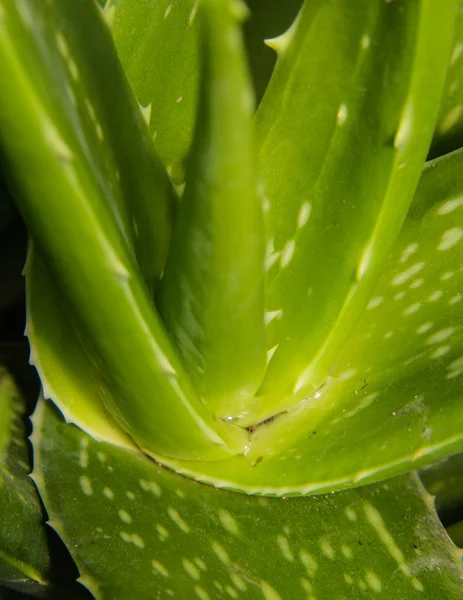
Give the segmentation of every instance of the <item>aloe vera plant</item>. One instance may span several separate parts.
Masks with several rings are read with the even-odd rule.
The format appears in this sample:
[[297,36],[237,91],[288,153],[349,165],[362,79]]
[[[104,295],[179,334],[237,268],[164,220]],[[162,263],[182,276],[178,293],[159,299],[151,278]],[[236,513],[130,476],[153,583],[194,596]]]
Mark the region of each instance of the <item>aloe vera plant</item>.
[[[7,372],[1,374],[0,435],[0,585],[30,594],[104,598],[261,598],[265,600],[372,598],[461,598],[463,587],[462,555],[437,518],[433,500],[414,471],[456,454],[455,460],[425,470],[422,479],[443,506],[459,506],[462,500],[457,453],[463,451],[462,377],[463,373],[463,152],[460,148],[463,98],[459,77],[463,45],[462,12],[457,0],[343,0],[245,4],[236,0],[115,0],[0,0],[0,166],[31,236],[26,266],[27,334],[43,389],[32,418],[33,471],[30,475],[20,396]],[[84,587],[73,587],[55,577],[56,544],[47,540],[50,525],[68,548]],[[460,524],[452,522],[452,538],[459,543]]]

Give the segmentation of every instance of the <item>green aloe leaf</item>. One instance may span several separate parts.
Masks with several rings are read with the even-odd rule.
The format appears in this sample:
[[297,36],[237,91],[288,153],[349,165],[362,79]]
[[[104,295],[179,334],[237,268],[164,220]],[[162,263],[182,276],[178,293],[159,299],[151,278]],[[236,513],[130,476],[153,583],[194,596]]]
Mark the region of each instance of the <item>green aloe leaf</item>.
[[243,24],[243,29],[256,98],[258,105],[261,100],[272,74],[276,61],[276,53],[263,41],[280,36],[293,22],[302,4],[302,0],[286,0],[282,2],[278,0],[247,0],[246,4],[249,8],[249,14]]
[[428,164],[422,176],[414,202],[394,248],[383,268],[383,273],[363,315],[322,386],[292,409],[253,429],[245,457],[236,457],[224,462],[193,464],[159,460],[186,474],[222,486],[267,493],[311,493],[348,487],[377,480],[428,464],[463,449],[463,414],[461,410],[463,363],[462,293],[463,285],[462,251],[463,247],[463,150]]
[[180,207],[164,277],[161,283],[159,304],[164,323],[180,350],[187,370],[198,392],[213,413],[228,420],[243,416],[252,403],[265,369],[264,314],[264,226],[260,199],[257,193],[255,149],[253,131],[253,95],[247,72],[243,45],[238,24],[232,12],[234,3],[205,0],[198,12],[203,31],[203,82],[201,88],[201,103],[194,142],[187,166],[187,183]]
[[176,168],[186,155],[191,143],[198,99],[199,64],[197,15],[199,0],[184,0],[180,2],[161,0],[154,3],[150,0],[117,0],[117,2],[108,2],[106,11],[115,11],[114,24],[112,30],[116,47],[124,69],[141,104],[145,109],[156,149],[163,162],[175,178],[181,175]]
[[169,235],[169,181],[156,159],[148,131],[122,72],[109,34],[95,4],[86,0],[57,0],[46,2],[5,0],[1,12],[0,61],[3,77],[9,83],[0,98],[0,137],[11,182],[15,187],[17,200],[38,250],[45,256],[56,286],[72,301],[72,307],[90,342],[88,353],[94,368],[107,373],[104,403],[124,430],[130,427],[141,444],[169,455],[195,459],[228,456],[230,451],[217,431],[218,427],[195,393],[169,341],[153,305],[150,293],[152,278],[143,266],[149,256],[153,276],[162,272]]
[[267,335],[270,361],[250,425],[294,404],[294,395],[301,400],[323,384],[328,369],[368,301],[384,261],[398,233],[409,206],[429,146],[451,48],[456,4],[451,0],[438,5],[431,0],[418,3],[363,0],[353,5],[343,0],[328,3],[320,0],[305,3],[293,26],[273,44],[279,54],[278,63],[257,114],[257,122],[268,229]]
[[104,401],[107,393],[107,386],[104,374],[92,358],[92,351],[69,302],[56,285],[44,261],[36,250],[31,247],[25,269],[27,284],[26,294],[28,315],[27,319],[26,334],[32,342],[30,361],[40,372],[44,396],[59,401],[61,409],[67,421],[75,423],[98,439],[109,440],[116,444],[129,447],[134,446],[129,437],[122,431],[106,409]]
[[384,483],[332,495],[298,499],[266,499],[221,491],[189,481],[158,466],[144,457],[93,439],[75,427],[63,423],[52,406],[42,402],[34,418],[35,477],[49,510],[51,524],[68,544],[81,572],[81,581],[99,598],[126,598],[134,595],[141,600],[156,597],[198,598],[204,600],[235,598],[278,600],[391,597],[460,599],[463,587],[462,553],[453,546],[436,517],[431,498],[412,474]]
[[[463,203],[461,194],[463,150],[428,165],[424,172],[411,210],[365,313],[332,369],[324,385],[295,412],[281,418],[281,424],[267,437],[264,429],[253,450],[260,453],[273,436],[274,442],[280,434],[287,439],[279,447],[295,448],[309,464],[323,451],[323,468],[333,476],[342,469],[357,469],[352,474],[353,483],[397,472],[423,460],[429,461],[463,449],[463,415],[461,411],[463,362],[462,293]],[[306,434],[309,422],[318,435]]]
[[39,584],[38,588],[42,588],[49,574],[50,562],[45,532],[43,525],[44,519],[38,495],[34,485],[28,476],[30,470],[25,428],[23,422],[24,403],[12,379],[4,369],[0,367],[0,543],[0,584],[9,586],[26,582]]
[[463,2],[459,0],[454,41],[449,67],[431,148],[430,153],[433,157],[459,149],[463,146],[463,86],[462,82],[463,72]]

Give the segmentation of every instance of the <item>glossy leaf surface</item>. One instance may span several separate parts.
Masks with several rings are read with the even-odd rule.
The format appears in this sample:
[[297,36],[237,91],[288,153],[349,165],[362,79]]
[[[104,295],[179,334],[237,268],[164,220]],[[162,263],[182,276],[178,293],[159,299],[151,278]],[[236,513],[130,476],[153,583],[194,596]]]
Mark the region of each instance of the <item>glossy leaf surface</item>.
[[203,46],[201,102],[193,145],[187,166],[187,183],[180,207],[159,298],[160,312],[167,329],[179,348],[187,370],[198,392],[211,412],[228,420],[243,416],[253,403],[265,370],[264,311],[264,232],[261,201],[257,193],[256,168],[253,121],[253,98],[239,26],[230,3],[206,0],[199,9]]
[[367,598],[377,597],[430,598],[460,598],[463,584],[461,554],[450,542],[435,515],[431,500],[412,474],[386,483],[332,495],[301,499],[264,499],[221,491],[194,483],[157,466],[142,456],[95,441],[73,426],[64,424],[51,407],[42,404],[35,416],[33,439],[37,458],[34,476],[46,501],[52,524],[68,544],[81,571],[81,581],[91,589],[97,598],[121,599],[135,594],[140,600],[157,597],[199,598],[203,600],[238,598],[270,600],[304,600],[313,596],[320,600],[344,597]]
[[254,412],[254,424],[294,404],[294,395],[302,399],[320,387],[330,366],[364,308],[378,278],[380,266],[387,255],[406,215],[429,145],[450,54],[456,4],[452,0],[438,6],[432,1],[416,3],[401,1],[389,3],[367,0],[354,4],[340,0],[336,2],[306,2],[293,27],[272,43],[279,54],[278,63],[257,115],[262,173],[268,213],[267,294],[268,348],[272,355],[259,395],[261,399]]
[[[169,181],[156,160],[148,131],[120,68],[109,33],[100,18],[97,6],[85,0],[57,0],[47,3],[7,0],[3,5],[0,42],[1,68],[8,85],[0,99],[0,136],[19,205],[36,245],[45,256],[56,284],[68,297],[95,350],[93,362],[95,368],[106,374],[105,406],[124,430],[130,428],[141,444],[171,455],[195,458],[223,457],[231,453],[216,430],[216,425],[193,390],[169,341],[153,305],[148,286],[142,277],[144,263],[136,249],[136,239],[156,243],[151,258],[159,275],[169,237],[168,200]],[[106,111],[110,92],[115,96],[111,110]]]

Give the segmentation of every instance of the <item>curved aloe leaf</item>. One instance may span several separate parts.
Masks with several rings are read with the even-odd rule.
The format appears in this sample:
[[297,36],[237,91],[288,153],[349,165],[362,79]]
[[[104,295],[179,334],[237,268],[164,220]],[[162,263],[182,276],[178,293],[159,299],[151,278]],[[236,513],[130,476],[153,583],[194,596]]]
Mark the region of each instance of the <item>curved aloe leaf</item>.
[[[262,173],[266,197],[268,232],[268,283],[267,287],[268,347],[272,356],[259,394],[261,398],[250,425],[294,404],[294,395],[302,399],[322,385],[329,367],[367,303],[380,272],[380,268],[397,235],[410,204],[429,145],[450,54],[456,3],[452,0],[437,5],[431,0],[418,3],[362,0],[355,4],[342,0],[327,3],[319,0],[305,3],[294,25],[273,44],[279,53],[278,63],[257,115]],[[342,37],[339,33],[340,22],[345,24]]]
[[[0,136],[11,179],[16,187],[18,203],[38,249],[44,253],[56,284],[72,301],[72,305],[108,374],[105,403],[124,430],[130,427],[141,444],[171,455],[194,458],[227,456],[230,451],[216,430],[216,425],[193,390],[165,333],[135,259],[143,262],[133,250],[143,220],[149,229],[139,233],[141,249],[146,240],[155,240],[160,252],[150,258],[157,269],[162,269],[161,248],[168,242],[166,176],[157,165],[147,130],[121,71],[109,34],[100,18],[97,6],[86,0],[57,0],[45,3],[29,0],[7,1],[3,3],[1,18],[0,59],[3,79],[7,84],[0,98]],[[109,93],[115,96],[109,104],[113,108],[107,111]]]
[[[306,450],[313,459],[323,451],[323,468],[333,475],[339,471],[339,454],[343,455],[344,469],[349,464],[359,470],[353,477],[354,482],[377,477],[381,469],[385,475],[394,473],[415,461],[449,454],[463,448],[463,416],[461,409],[463,363],[462,291],[463,271],[461,256],[463,245],[463,202],[461,197],[463,150],[428,165],[424,172],[411,210],[365,313],[332,369],[324,387],[300,406],[300,410],[281,418],[281,423],[267,436],[264,429],[253,447],[256,453],[262,452],[271,438],[275,441],[280,434],[287,439],[278,447],[293,448],[307,460]],[[317,436],[306,435],[308,423],[318,431]],[[309,448],[318,449],[313,455]]]
[[180,207],[164,277],[161,284],[159,301],[161,316],[182,354],[186,368],[197,390],[211,411],[227,420],[243,416],[252,403],[263,376],[265,365],[263,274],[264,252],[264,233],[261,201],[257,193],[253,128],[253,96],[247,73],[243,46],[238,25],[232,13],[233,3],[205,0],[198,11],[203,28],[204,54],[201,104],[192,151],[188,163],[186,188]]
[[44,261],[36,249],[30,248],[25,273],[27,280],[27,317],[26,334],[32,343],[30,361],[40,373],[44,397],[57,400],[67,421],[74,422],[97,439],[107,440],[122,446],[133,447],[131,440],[119,427],[105,408],[105,397],[107,393],[106,377],[100,363],[92,359],[93,353],[82,327],[70,305],[69,301],[57,287]]
[[276,61],[276,56],[274,51],[264,43],[264,40],[278,37],[289,27],[295,18],[302,4],[302,0],[286,0],[282,2],[278,0],[246,0],[249,11],[248,17],[243,24],[243,31],[256,98],[258,105],[261,100],[272,74]]
[[463,2],[459,0],[454,41],[445,85],[438,116],[430,153],[434,157],[459,149],[463,146],[463,87],[462,83],[463,71]]
[[311,493],[348,487],[385,478],[427,464],[463,449],[463,414],[461,410],[463,363],[462,291],[463,287],[463,266],[461,255],[463,244],[463,150],[428,164],[424,172],[411,210],[367,308],[322,386],[292,409],[253,429],[245,457],[236,457],[224,462],[194,464],[158,459],[185,474],[222,486],[272,494]]
[[413,598],[460,598],[463,584],[461,553],[451,544],[435,514],[431,499],[412,474],[386,483],[332,495],[301,499],[267,499],[220,491],[188,481],[157,466],[142,456],[94,440],[79,430],[62,422],[51,407],[42,402],[34,418],[35,478],[43,495],[54,527],[68,544],[81,572],[81,581],[99,598],[117,599],[135,595],[141,600],[156,597],[198,598],[208,600],[225,597],[270,600],[295,600],[313,597],[322,600],[345,597],[368,598],[375,596]]
[[141,104],[145,109],[156,149],[162,160],[174,177],[181,176],[175,172],[177,166],[186,156],[192,139],[198,96],[199,69],[197,16],[199,0],[183,0],[179,2],[161,0],[154,3],[150,0],[119,0],[108,3],[107,11],[115,10],[114,24],[112,31],[117,50],[125,71]]
[[24,404],[10,376],[0,367],[0,542],[0,584],[9,586],[27,581],[42,584],[46,581],[50,568],[50,561],[43,523],[44,520],[40,503],[36,490],[28,475],[30,471],[25,429],[22,419]]

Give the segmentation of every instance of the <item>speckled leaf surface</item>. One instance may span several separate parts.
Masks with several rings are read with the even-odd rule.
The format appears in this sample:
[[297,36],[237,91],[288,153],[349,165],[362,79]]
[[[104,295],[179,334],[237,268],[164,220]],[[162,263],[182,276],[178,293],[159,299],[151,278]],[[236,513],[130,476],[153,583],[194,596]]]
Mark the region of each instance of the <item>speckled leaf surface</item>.
[[242,417],[254,402],[254,396],[262,380],[266,364],[265,354],[264,305],[264,225],[260,198],[257,192],[255,144],[253,122],[254,102],[240,27],[231,3],[204,0],[197,12],[202,34],[202,66],[201,101],[191,153],[187,162],[186,188],[179,208],[164,277],[161,282],[158,304],[163,321],[181,353],[185,367],[197,391],[211,412],[221,419],[230,420]]
[[81,579],[97,597],[115,600],[133,595],[140,599],[177,597],[206,599],[237,598],[272,600],[324,599],[391,597],[460,599],[463,588],[461,554],[450,542],[435,515],[431,499],[413,474],[348,492],[303,499],[266,499],[221,491],[189,481],[158,466],[141,456],[92,439],[75,427],[63,423],[54,409],[42,403],[34,418],[35,478],[43,494],[53,525],[68,544],[81,572]]
[[268,230],[267,337],[270,362],[259,393],[260,401],[254,412],[254,423],[294,404],[294,395],[303,399],[323,382],[327,370],[365,306],[379,275],[379,268],[393,244],[409,207],[429,145],[451,49],[455,12],[454,0],[437,5],[432,1],[419,2],[371,0],[355,2],[306,2],[291,29],[272,43],[279,54],[278,63],[257,114],[257,123]]
[[107,3],[106,12],[116,11],[112,30],[117,50],[125,71],[140,102],[145,109],[156,149],[174,178],[181,177],[181,173],[176,168],[185,157],[191,142],[198,98],[199,64],[197,11],[200,0],[184,0],[180,1],[162,0],[155,2],[148,0],[119,0]]
[[462,254],[463,246],[463,150],[428,164],[424,172],[408,217],[362,318],[321,386],[291,411],[279,415],[271,422],[257,427],[252,433],[245,458],[235,457],[223,463],[175,463],[175,469],[221,486],[243,488],[251,491],[284,494],[293,492],[310,493],[353,486],[407,471],[463,449],[462,374],[463,337],[462,302],[463,270]]
[[0,585],[11,585],[29,581],[43,583],[47,578],[50,566],[50,562],[45,534],[43,527],[44,519],[38,495],[34,485],[28,476],[30,470],[25,428],[22,419],[24,404],[12,379],[4,370],[0,368],[0,529]]
[[[108,31],[95,4],[86,0],[56,0],[48,2],[2,0],[0,55],[2,75],[8,83],[0,98],[0,138],[9,176],[15,188],[15,196],[36,245],[47,259],[47,264],[58,287],[69,298],[95,350],[93,366],[106,374],[105,404],[122,428],[131,427],[139,442],[167,454],[193,458],[220,457],[231,454],[216,430],[216,425],[195,393],[168,339],[152,301],[150,280],[142,266],[148,254],[155,274],[160,274],[169,237],[168,199],[170,187],[167,176],[157,162],[148,131],[122,72]],[[136,248],[146,249],[146,243],[152,250],[146,255]]]

